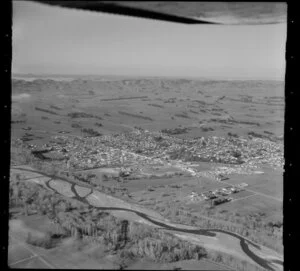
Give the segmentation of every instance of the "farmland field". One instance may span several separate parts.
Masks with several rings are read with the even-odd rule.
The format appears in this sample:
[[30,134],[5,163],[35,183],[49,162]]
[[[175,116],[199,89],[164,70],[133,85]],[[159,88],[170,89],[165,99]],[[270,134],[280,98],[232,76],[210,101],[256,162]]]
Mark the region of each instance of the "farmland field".
[[244,176],[241,181],[241,177],[237,175],[228,175],[230,178],[227,182],[231,184],[236,184],[242,182],[245,182],[249,184],[248,188],[256,192],[257,192],[272,196],[279,199],[282,199],[283,195],[283,184],[282,179],[281,179],[283,174],[282,170],[271,170],[267,168],[263,169],[263,173],[256,175]]
[[[250,131],[266,136],[266,131],[275,136],[282,136],[283,130],[283,101],[274,103],[270,97],[274,96],[283,98],[283,86],[280,82],[222,81],[199,81],[187,80],[183,81],[167,79],[163,80],[157,79],[139,79],[141,80],[100,81],[78,80],[67,82],[60,82],[52,80],[46,80],[44,85],[43,80],[28,82],[21,80],[13,80],[13,98],[12,111],[14,123],[12,132],[14,136],[22,137],[27,131],[21,129],[30,125],[33,131],[38,130],[57,132],[65,130],[73,134],[80,134],[80,128],[72,128],[70,124],[75,123],[84,128],[92,128],[103,134],[123,132],[136,126],[151,130],[159,130],[168,128],[187,127],[187,132],[178,136],[187,138],[212,135],[223,136],[230,132],[234,134],[245,135]],[[100,120],[93,118],[72,118],[67,115],[72,112],[81,112],[103,118]],[[138,99],[104,100],[116,96],[134,97],[138,95],[147,95],[148,100]],[[153,104],[163,104],[162,108],[154,107],[148,104],[150,99]],[[98,128],[94,127],[96,122],[101,122],[102,126]],[[253,97],[246,104],[244,97]],[[36,108],[46,109],[37,113]],[[190,108],[198,114],[189,112]],[[161,89],[162,80],[165,88]],[[57,114],[49,114],[47,110]],[[235,122],[229,122],[231,117]],[[182,113],[185,117],[179,117]],[[185,95],[188,90],[188,97]],[[124,115],[122,112],[129,113]],[[90,94],[92,90],[94,94]]]

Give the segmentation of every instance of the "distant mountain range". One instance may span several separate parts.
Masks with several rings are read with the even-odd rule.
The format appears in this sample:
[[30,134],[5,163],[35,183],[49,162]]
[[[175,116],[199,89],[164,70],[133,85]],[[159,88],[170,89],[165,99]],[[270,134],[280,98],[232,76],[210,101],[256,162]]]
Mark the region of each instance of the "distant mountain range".
[[282,80],[271,78],[239,78],[217,77],[200,77],[202,76],[196,77],[183,77],[173,76],[175,77],[167,76],[145,76],[139,75],[141,76],[127,75],[102,75],[80,74],[82,75],[74,74],[34,74],[30,73],[26,74],[13,73],[12,76],[13,79],[22,79],[28,81],[32,81],[38,79],[42,79],[46,80],[48,79],[62,81],[70,81],[78,79],[86,80],[105,81],[110,81],[126,79],[182,79],[197,80],[230,81],[246,81],[250,80],[261,81],[279,81],[281,82],[285,80]]

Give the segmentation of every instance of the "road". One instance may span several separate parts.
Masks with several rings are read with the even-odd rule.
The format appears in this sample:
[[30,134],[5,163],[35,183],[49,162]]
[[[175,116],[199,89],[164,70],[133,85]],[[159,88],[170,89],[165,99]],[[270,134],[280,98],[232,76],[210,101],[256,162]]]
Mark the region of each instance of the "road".
[[[199,177],[203,177],[203,173],[204,174],[208,172],[210,173],[210,171],[196,172],[191,168],[186,167],[179,164],[178,164],[174,166],[176,166],[182,170],[183,170],[187,171],[196,175],[193,176]],[[243,188],[244,190],[255,194],[258,195],[272,199],[277,201],[282,202],[283,200],[266,194],[262,193],[249,189]],[[233,186],[232,184],[225,181],[220,181],[214,178],[213,181],[216,181],[220,183],[225,184],[229,186]],[[208,176],[207,178],[209,179]]]
[[[22,266],[24,267],[25,263],[35,258],[37,258],[40,262],[40,268],[44,267],[46,269],[57,269],[54,265],[49,263],[48,261],[44,259],[42,254],[38,253],[37,253],[26,244],[19,239],[11,233],[9,235],[9,239],[14,241],[16,243],[14,244],[9,246],[8,251],[10,257],[10,252],[11,254],[12,252],[14,247],[19,247],[17,248],[21,249],[26,252],[29,252],[30,256],[25,258],[19,259],[11,262],[10,258],[9,256],[8,259],[8,265],[13,268],[19,268]],[[18,258],[18,255],[14,255],[15,257],[17,256]]]
[[[49,189],[55,192],[66,196],[65,191],[61,191],[58,187],[54,185],[56,180],[65,184],[65,187],[69,187],[72,194],[71,197],[76,199],[95,208],[103,210],[133,212],[141,218],[151,223],[155,226],[159,226],[161,228],[177,232],[192,234],[207,236],[216,236],[216,233],[222,233],[238,239],[242,250],[246,255],[256,263],[265,269],[274,271],[276,270],[272,267],[273,263],[283,265],[281,257],[276,257],[277,253],[272,254],[272,259],[268,258],[269,254],[264,257],[259,256],[252,251],[250,247],[263,251],[263,246],[260,245],[236,233],[218,229],[204,229],[171,223],[166,220],[158,218],[151,210],[151,212],[139,207],[121,200],[105,194],[90,188],[90,192],[84,196],[80,196],[75,188],[75,183],[73,183],[69,180],[61,177],[56,177],[52,179],[54,177],[32,169],[19,167],[14,168],[23,171],[37,173],[49,178],[45,181],[45,178],[36,180],[32,179],[28,180],[29,181],[42,182]],[[91,200],[91,195],[102,204],[95,204],[95,201]],[[103,203],[108,196],[110,198],[106,202],[106,207]],[[107,206],[107,202],[112,203],[112,206]],[[100,196],[104,198],[99,199]],[[68,191],[67,196],[70,194]]]

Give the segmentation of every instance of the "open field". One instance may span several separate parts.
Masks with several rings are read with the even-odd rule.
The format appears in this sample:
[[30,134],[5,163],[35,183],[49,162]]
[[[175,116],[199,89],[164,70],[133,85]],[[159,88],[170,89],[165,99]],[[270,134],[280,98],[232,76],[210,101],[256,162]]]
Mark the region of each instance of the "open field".
[[[262,174],[254,175],[244,176],[242,181],[250,185],[247,188],[257,192],[272,196],[279,199],[282,199],[283,195],[283,184],[282,180],[283,172],[282,170],[274,170],[266,168],[265,169],[263,168]],[[241,180],[240,176],[236,175],[228,175],[229,179],[229,180],[225,181],[231,184],[236,184],[241,182]]]
[[267,199],[260,195],[254,195],[254,196],[236,201],[229,204],[225,204],[220,206],[220,209],[223,210],[238,211],[241,215],[251,213],[259,212],[263,212],[266,214],[266,218],[271,217],[276,215],[281,216],[282,212],[282,204],[273,200]]
[[[283,119],[283,85],[277,82],[267,81],[207,81],[158,79],[124,80],[108,82],[85,80],[78,80],[67,82],[61,82],[50,80],[40,80],[29,82],[18,80],[13,80],[13,121],[25,121],[13,124],[13,136],[21,137],[26,132],[21,129],[30,126],[33,130],[42,130],[56,132],[67,131],[73,134],[81,134],[81,128],[72,128],[72,123],[76,122],[80,127],[93,129],[103,134],[123,132],[126,127],[140,126],[145,129],[158,130],[169,128],[184,127],[188,129],[186,133],[178,136],[187,138],[212,135],[223,136],[230,132],[234,134],[247,135],[249,131],[255,132],[263,136],[280,136],[284,133],[282,129]],[[95,127],[96,118],[79,118],[73,119],[67,115],[73,112],[82,112],[102,118],[102,127]],[[148,96],[147,101],[141,99],[132,99],[138,96]],[[36,111],[41,108],[45,111]],[[185,95],[188,90],[188,97]],[[156,105],[161,107],[152,107]]]

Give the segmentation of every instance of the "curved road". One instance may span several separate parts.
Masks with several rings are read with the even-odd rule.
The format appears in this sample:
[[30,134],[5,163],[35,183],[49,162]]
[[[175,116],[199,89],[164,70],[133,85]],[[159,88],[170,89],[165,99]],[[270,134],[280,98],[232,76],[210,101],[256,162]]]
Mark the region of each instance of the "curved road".
[[70,197],[96,208],[103,210],[114,210],[132,212],[155,225],[159,226],[165,229],[185,233],[189,233],[199,235],[212,236],[216,236],[215,232],[220,232],[234,237],[240,240],[240,245],[243,252],[250,258],[259,265],[264,268],[269,270],[276,271],[269,265],[272,263],[283,265],[283,261],[276,259],[267,261],[266,259],[260,257],[250,250],[248,243],[249,243],[258,249],[261,250],[260,246],[249,240],[239,235],[225,230],[215,229],[188,229],[180,228],[173,226],[167,224],[161,221],[156,220],[152,218],[148,215],[142,212],[136,210],[118,207],[102,207],[96,206],[90,203],[86,198],[95,191],[91,188],[89,193],[83,196],[79,195],[75,188],[75,185],[79,187],[81,186],[66,179],[61,177],[51,176],[39,171],[33,170],[27,168],[15,167],[15,169],[36,173],[38,173],[44,177],[48,177],[51,178],[44,183],[48,188],[57,193],[64,195],[63,193],[59,191],[52,187],[50,182],[54,180],[52,179],[63,181],[69,183],[73,196]]

